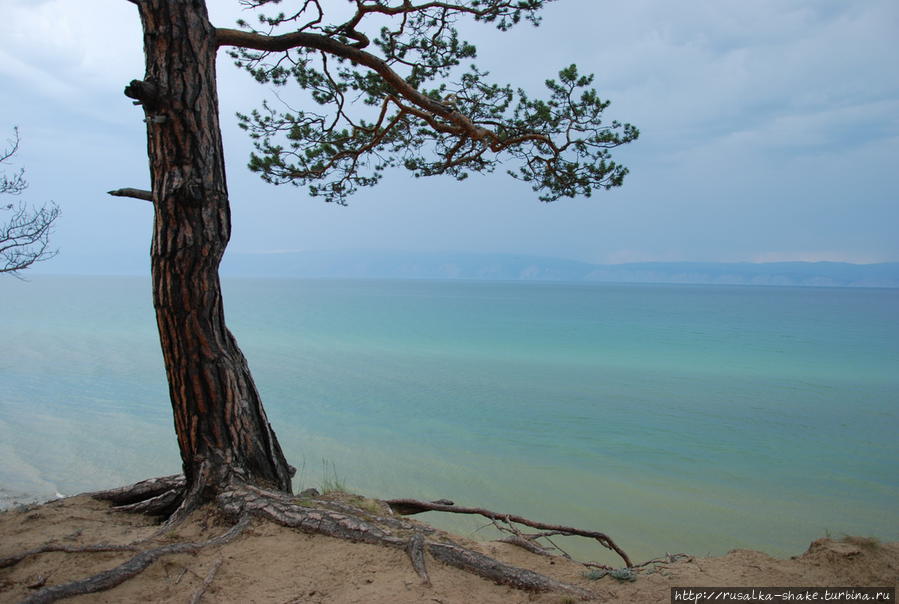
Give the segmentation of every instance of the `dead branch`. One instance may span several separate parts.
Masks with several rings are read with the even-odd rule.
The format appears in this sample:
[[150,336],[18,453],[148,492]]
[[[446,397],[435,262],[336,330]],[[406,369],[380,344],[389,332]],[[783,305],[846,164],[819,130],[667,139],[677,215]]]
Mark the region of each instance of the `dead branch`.
[[[559,533],[556,532],[547,532],[531,534],[522,533],[514,524],[508,523],[501,525],[497,520],[491,519],[491,522],[498,531],[509,534],[509,537],[496,540],[497,542],[515,545],[535,554],[550,557],[556,555],[535,541],[540,538],[546,538],[554,549],[560,552],[562,556],[569,560],[573,558],[555,544],[548,537]],[[436,503],[442,502],[447,500],[440,500]]]
[[519,535],[509,535],[511,536],[496,540],[497,542],[511,544],[522,548],[530,552],[538,555],[550,557],[554,555],[550,551],[529,539]]
[[594,539],[606,548],[616,552],[624,561],[629,568],[632,564],[628,556],[613,540],[604,533],[579,529],[560,525],[555,525],[534,521],[521,516],[509,514],[502,514],[481,508],[475,508],[443,504],[412,499],[393,499],[384,501],[396,512],[403,515],[412,515],[428,511],[437,511],[462,514],[480,515],[488,519],[503,521],[507,523],[513,522],[519,524],[542,530],[552,531],[565,536],[578,536]]
[[203,596],[212,583],[217,572],[223,563],[223,559],[217,559],[210,570],[199,589],[194,594],[190,601],[190,604],[199,604]]
[[242,516],[235,525],[222,535],[201,543],[176,543],[141,552],[119,566],[84,579],[42,589],[23,601],[23,604],[48,604],[61,599],[103,591],[113,588],[140,573],[162,556],[181,553],[194,553],[206,547],[221,545],[229,542],[241,534],[249,524],[250,520],[248,516]]

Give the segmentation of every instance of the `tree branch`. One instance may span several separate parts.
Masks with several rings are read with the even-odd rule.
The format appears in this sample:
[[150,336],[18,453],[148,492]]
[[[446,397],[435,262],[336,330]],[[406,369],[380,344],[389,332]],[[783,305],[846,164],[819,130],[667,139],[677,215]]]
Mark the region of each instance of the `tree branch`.
[[474,124],[470,119],[446,105],[421,93],[396,72],[383,60],[372,54],[323,35],[304,32],[295,32],[274,36],[270,36],[226,28],[216,28],[218,46],[233,46],[241,48],[272,52],[282,52],[295,48],[306,48],[319,50],[332,55],[344,58],[374,70],[399,95],[430,113],[443,118],[456,125],[459,134],[464,134],[476,140],[482,139],[493,134],[489,131]]
[[[456,81],[443,82],[431,89],[425,83],[451,77],[454,68],[477,55],[475,46],[461,39],[454,25],[458,17],[466,14],[478,21],[491,22],[503,32],[522,20],[539,23],[538,11],[551,0],[351,0],[356,13],[343,24],[321,25],[322,10],[318,0],[307,0],[295,15],[259,16],[271,28],[266,33],[240,21],[241,30],[216,28],[216,46],[229,46],[229,54],[259,82],[282,86],[291,78],[320,105],[333,108],[333,118],[311,110],[275,110],[264,101],[261,111],[238,115],[241,127],[249,132],[258,153],[251,154],[249,168],[273,184],[309,185],[309,193],[341,204],[360,187],[376,185],[385,169],[401,166],[419,176],[446,174],[462,180],[472,172],[492,172],[508,156],[520,164],[510,176],[531,183],[543,202],[580,195],[590,196],[593,190],[620,186],[628,169],[614,162],[608,150],[635,140],[640,133],[633,126],[613,121],[605,126],[600,116],[608,104],[590,87],[594,76],[580,74],[574,64],[560,70],[558,80],[546,80],[549,98],[531,98],[524,90],[487,83],[486,73],[473,66]],[[364,106],[382,108],[376,127],[348,115],[346,95],[355,93]],[[383,18],[396,17],[403,21],[392,30],[384,26],[370,44],[358,28],[365,17],[377,15]],[[278,29],[317,9],[315,23],[282,34]],[[247,5],[259,8],[272,0],[242,0]],[[394,115],[383,115],[388,103],[395,106]],[[328,66],[328,57],[336,59],[337,67]],[[317,54],[321,54],[321,66],[314,65]]]

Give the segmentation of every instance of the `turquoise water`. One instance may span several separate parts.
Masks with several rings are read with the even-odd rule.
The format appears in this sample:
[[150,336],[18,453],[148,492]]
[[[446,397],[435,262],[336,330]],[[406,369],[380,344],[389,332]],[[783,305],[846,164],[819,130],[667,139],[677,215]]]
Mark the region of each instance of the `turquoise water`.
[[[899,290],[705,286],[386,281],[226,280],[226,313],[252,367],[270,417],[290,461],[302,469],[296,486],[315,486],[332,470],[353,490],[376,496],[439,498],[607,532],[636,559],[676,551],[719,554],[736,547],[752,547],[780,555],[797,554],[824,532],[872,535],[895,541],[899,532]],[[0,480],[5,496],[70,494],[178,471],[179,463],[146,278],[35,277],[28,283],[0,279]],[[481,527],[476,519],[458,519],[426,518],[464,533]],[[578,551],[605,560],[600,551]]]

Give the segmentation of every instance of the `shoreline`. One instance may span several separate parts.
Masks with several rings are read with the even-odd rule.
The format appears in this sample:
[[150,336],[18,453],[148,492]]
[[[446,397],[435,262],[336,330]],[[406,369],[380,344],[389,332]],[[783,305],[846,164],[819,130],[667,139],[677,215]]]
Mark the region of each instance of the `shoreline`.
[[[111,590],[90,597],[90,601],[107,602],[127,601],[188,602],[217,564],[217,569],[207,589],[204,602],[351,602],[411,604],[424,601],[497,603],[514,602],[558,603],[569,601],[563,593],[531,594],[491,583],[432,560],[428,561],[433,587],[422,586],[403,551],[306,534],[256,520],[248,532],[227,545],[202,549],[198,553],[165,556],[136,577]],[[594,581],[585,576],[585,567],[563,558],[539,556],[507,543],[473,542],[463,537],[453,538],[514,565],[531,569],[590,590],[603,602],[669,602],[670,586],[789,586],[804,587],[851,586],[896,587],[899,580],[899,543],[881,543],[875,539],[856,537],[816,539],[806,551],[782,560],[757,551],[737,549],[723,556],[706,558],[690,556],[663,559],[636,571],[636,581],[618,581],[609,575]],[[76,546],[102,542],[123,544],[151,536],[157,527],[149,518],[110,510],[110,506],[81,495],[0,512],[0,558],[48,543]],[[120,552],[70,554],[49,553],[31,557],[0,571],[0,601],[18,601],[34,593],[37,585],[53,585],[114,567],[131,556]],[[202,509],[186,523],[164,535],[164,539],[201,541],[222,533],[228,527],[219,516]]]

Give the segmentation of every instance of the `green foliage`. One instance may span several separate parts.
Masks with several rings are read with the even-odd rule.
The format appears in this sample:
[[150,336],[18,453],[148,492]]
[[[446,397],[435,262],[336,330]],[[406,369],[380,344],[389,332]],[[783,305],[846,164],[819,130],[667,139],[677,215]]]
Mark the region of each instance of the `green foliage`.
[[[304,93],[302,109],[289,104],[264,102],[261,108],[238,114],[240,127],[248,131],[256,147],[248,166],[269,183],[308,186],[310,194],[341,204],[359,188],[376,185],[387,168],[403,167],[418,177],[446,174],[462,181],[472,173],[489,173],[506,161],[516,164],[507,173],[532,185],[542,201],[552,201],[561,197],[590,196],[594,190],[620,186],[628,170],[613,160],[609,150],[637,139],[639,131],[629,124],[602,120],[608,105],[591,86],[594,76],[582,75],[574,64],[546,82],[547,96],[535,99],[521,89],[489,82],[489,74],[473,65],[462,71],[461,64],[477,58],[476,47],[460,37],[454,23],[466,16],[505,31],[524,20],[538,26],[540,10],[551,0],[468,0],[419,4],[397,0],[375,0],[357,4],[356,12],[348,21],[329,23],[321,2],[309,0],[293,15],[260,16],[266,35],[292,31],[311,35],[284,52],[237,49],[231,56],[258,81],[281,89],[291,83]],[[274,0],[246,0],[251,8],[280,3]],[[371,37],[362,29],[371,22],[378,30]],[[261,33],[244,23],[244,28]]]

